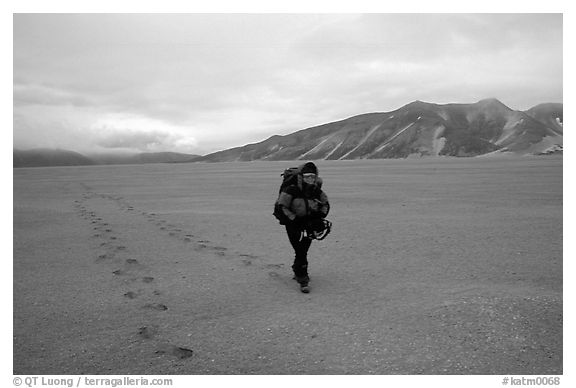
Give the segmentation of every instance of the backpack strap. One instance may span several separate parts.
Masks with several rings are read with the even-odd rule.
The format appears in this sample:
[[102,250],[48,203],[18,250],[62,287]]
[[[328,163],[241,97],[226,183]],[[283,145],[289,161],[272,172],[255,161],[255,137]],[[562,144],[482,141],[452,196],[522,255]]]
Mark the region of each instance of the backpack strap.
[[298,171],[297,178],[297,186],[300,191],[303,192],[303,177],[301,173],[299,172]]
[[301,189],[304,202],[305,206],[306,216],[308,216],[310,215],[310,211],[309,207],[308,198],[306,198],[302,190],[303,189]]

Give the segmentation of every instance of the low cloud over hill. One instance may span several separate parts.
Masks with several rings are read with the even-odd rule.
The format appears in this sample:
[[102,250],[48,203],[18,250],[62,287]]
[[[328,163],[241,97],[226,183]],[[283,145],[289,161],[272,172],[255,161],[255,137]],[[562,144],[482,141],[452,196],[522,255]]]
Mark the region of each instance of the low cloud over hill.
[[13,167],[38,167],[61,166],[77,166],[90,165],[113,164],[135,164],[158,163],[174,163],[189,162],[195,160],[199,155],[184,154],[171,152],[147,153],[129,154],[103,154],[86,156],[76,152],[66,150],[54,149],[15,150],[13,152]]

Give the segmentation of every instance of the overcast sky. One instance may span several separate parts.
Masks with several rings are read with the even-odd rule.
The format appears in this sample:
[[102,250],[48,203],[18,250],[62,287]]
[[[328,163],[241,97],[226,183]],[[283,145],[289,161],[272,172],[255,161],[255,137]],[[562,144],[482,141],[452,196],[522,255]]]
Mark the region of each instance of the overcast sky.
[[415,100],[437,103],[471,103],[494,96],[512,109],[524,110],[543,102],[563,102],[562,14],[147,14],[14,14],[13,45],[14,119],[13,136],[15,148],[56,147],[82,152],[101,151],[172,151],[202,154],[262,140],[274,134],[282,134],[364,113],[392,111]]

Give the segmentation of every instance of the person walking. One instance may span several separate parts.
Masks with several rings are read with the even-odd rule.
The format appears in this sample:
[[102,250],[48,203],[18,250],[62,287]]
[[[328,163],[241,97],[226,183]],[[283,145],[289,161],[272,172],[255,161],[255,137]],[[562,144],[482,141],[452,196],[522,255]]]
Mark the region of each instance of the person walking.
[[308,272],[308,252],[314,237],[311,233],[316,229],[324,227],[323,221],[329,212],[330,206],[327,195],[321,190],[322,180],[318,176],[318,168],[312,161],[299,166],[298,178],[291,184],[281,189],[277,202],[286,218],[285,226],[289,241],[295,252],[294,262],[292,266],[294,278],[300,285],[301,291],[307,294],[310,290],[309,286],[310,278]]

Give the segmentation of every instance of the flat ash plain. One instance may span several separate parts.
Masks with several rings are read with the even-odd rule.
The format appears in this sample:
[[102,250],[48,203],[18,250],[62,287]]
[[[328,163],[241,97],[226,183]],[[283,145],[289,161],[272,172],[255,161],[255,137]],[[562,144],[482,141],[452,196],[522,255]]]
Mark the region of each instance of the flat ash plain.
[[292,251],[284,230],[271,214],[283,170],[297,162],[266,162],[39,168],[13,170],[13,373],[19,375],[60,374],[380,374],[451,374],[546,375],[563,373],[562,156],[541,157],[346,161],[317,162],[332,208],[333,231],[324,241],[314,242],[309,254],[311,294],[301,294],[291,272]]

